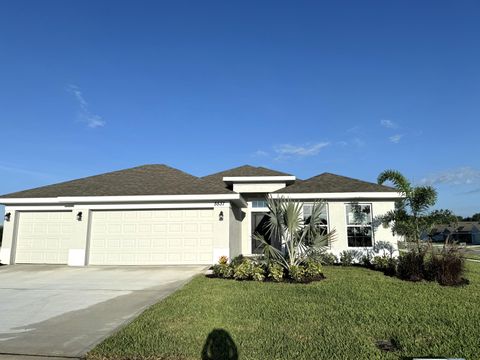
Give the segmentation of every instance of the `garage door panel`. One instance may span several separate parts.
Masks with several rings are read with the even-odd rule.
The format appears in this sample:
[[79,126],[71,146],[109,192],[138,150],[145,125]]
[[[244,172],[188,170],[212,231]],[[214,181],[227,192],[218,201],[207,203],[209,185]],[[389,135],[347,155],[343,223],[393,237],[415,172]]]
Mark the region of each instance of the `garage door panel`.
[[173,264],[210,264],[212,260],[213,236],[213,209],[183,209],[181,210],[135,210],[113,211],[93,211],[90,239],[90,264],[121,265],[150,265]]
[[16,252],[15,259],[16,263],[36,263],[59,264],[66,264],[68,261],[68,250],[73,247],[74,240],[73,231],[73,218],[71,212],[19,212],[18,227],[16,241]]

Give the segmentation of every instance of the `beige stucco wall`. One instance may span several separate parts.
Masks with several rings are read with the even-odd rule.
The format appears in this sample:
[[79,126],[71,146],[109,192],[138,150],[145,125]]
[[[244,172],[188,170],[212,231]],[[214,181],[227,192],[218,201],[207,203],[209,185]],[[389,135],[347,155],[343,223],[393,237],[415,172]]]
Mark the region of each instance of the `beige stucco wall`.
[[229,219],[229,240],[230,254],[230,258],[233,258],[241,254],[242,254],[242,221],[244,217],[244,212],[239,208],[233,205],[230,210]]
[[[355,249],[348,246],[346,216],[346,204],[353,202],[351,201],[340,200],[338,201],[332,200],[327,202],[328,225],[330,231],[336,229],[335,241],[332,242],[330,249],[331,252],[338,255],[342,250]],[[241,238],[242,254],[247,255],[251,254],[251,213],[252,211],[250,199],[247,199],[248,207],[241,210],[245,212],[245,216],[242,223],[242,233]],[[372,208],[372,218],[382,215],[390,210],[394,209],[394,201],[364,200],[359,203],[371,204]],[[396,249],[399,237],[393,235],[390,228],[384,228],[381,226],[374,228],[373,241],[384,241],[391,242]],[[314,202],[315,199],[302,201],[305,203]]]
[[5,264],[11,264],[12,244],[16,220],[17,212],[12,210],[8,207],[5,208],[5,213],[11,213],[10,221],[5,221],[4,219],[3,226],[3,232],[2,245],[0,249],[0,263]]
[[[351,247],[348,247],[346,215],[346,204],[352,203],[348,201],[328,201],[328,211],[329,231],[336,230],[335,241],[332,242],[331,248],[331,252],[337,254],[344,250],[355,249]],[[361,200],[359,204],[371,204],[372,208],[372,218],[382,215],[390,210],[394,209],[394,201]],[[393,235],[390,228],[384,228],[380,226],[374,229],[373,241],[386,241],[392,243],[396,249],[397,247],[398,237],[394,236]]]

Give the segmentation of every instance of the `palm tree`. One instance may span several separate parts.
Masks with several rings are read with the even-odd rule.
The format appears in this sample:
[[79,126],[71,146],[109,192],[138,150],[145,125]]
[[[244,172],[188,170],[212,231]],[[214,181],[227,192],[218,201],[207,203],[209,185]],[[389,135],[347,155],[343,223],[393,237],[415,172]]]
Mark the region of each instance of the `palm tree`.
[[334,231],[326,234],[321,230],[322,220],[322,213],[325,206],[325,202],[315,202],[312,207],[312,214],[308,219],[304,219],[302,211],[303,204],[300,202],[283,198],[275,198],[267,197],[267,204],[269,211],[266,226],[269,241],[261,235],[257,233],[253,235],[255,239],[261,243],[263,248],[263,253],[267,262],[274,261],[278,263],[288,270],[293,266],[298,266],[310,256],[316,252],[324,250],[334,238]]
[[392,223],[392,231],[400,235],[405,236],[406,240],[416,243],[418,248],[420,247],[420,236],[422,231],[426,231],[434,222],[445,221],[450,222],[454,216],[450,211],[446,210],[438,211],[431,213],[428,212],[429,208],[435,204],[437,199],[437,192],[432,186],[413,186],[399,171],[393,170],[385,170],[378,176],[377,183],[382,184],[388,181],[391,182],[397,191],[402,194],[403,198],[396,203],[395,209],[380,217],[380,221],[386,226]]

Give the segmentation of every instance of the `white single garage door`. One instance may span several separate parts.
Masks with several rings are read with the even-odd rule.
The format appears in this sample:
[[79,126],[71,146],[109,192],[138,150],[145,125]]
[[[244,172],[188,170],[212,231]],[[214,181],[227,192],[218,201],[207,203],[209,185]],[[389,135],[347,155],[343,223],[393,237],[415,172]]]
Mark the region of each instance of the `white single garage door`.
[[15,263],[67,264],[68,260],[68,255],[69,249],[73,247],[73,223],[72,212],[42,212],[39,211],[35,212],[19,212],[18,227],[16,241],[16,248]]
[[133,210],[111,211],[92,211],[90,239],[89,264],[96,265],[152,265],[175,264],[211,264],[213,255],[213,209],[184,209],[180,210]]

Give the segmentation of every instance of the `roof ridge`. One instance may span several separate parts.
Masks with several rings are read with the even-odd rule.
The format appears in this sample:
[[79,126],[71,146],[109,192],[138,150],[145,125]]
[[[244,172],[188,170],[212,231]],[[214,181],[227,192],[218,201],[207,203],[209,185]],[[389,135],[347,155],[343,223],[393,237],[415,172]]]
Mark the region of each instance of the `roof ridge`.
[[130,195],[193,194],[209,194],[234,193],[230,190],[179,169],[163,164],[149,164],[97,174],[59,182],[38,187],[9,193],[1,196],[2,198],[13,197],[25,197],[29,198],[68,196],[101,196]]
[[277,190],[276,193],[291,193],[298,192],[302,193],[315,192],[397,192],[394,188],[368,181],[331,173],[325,172],[318,175],[313,176],[300,182],[296,182],[293,184],[284,188]]

